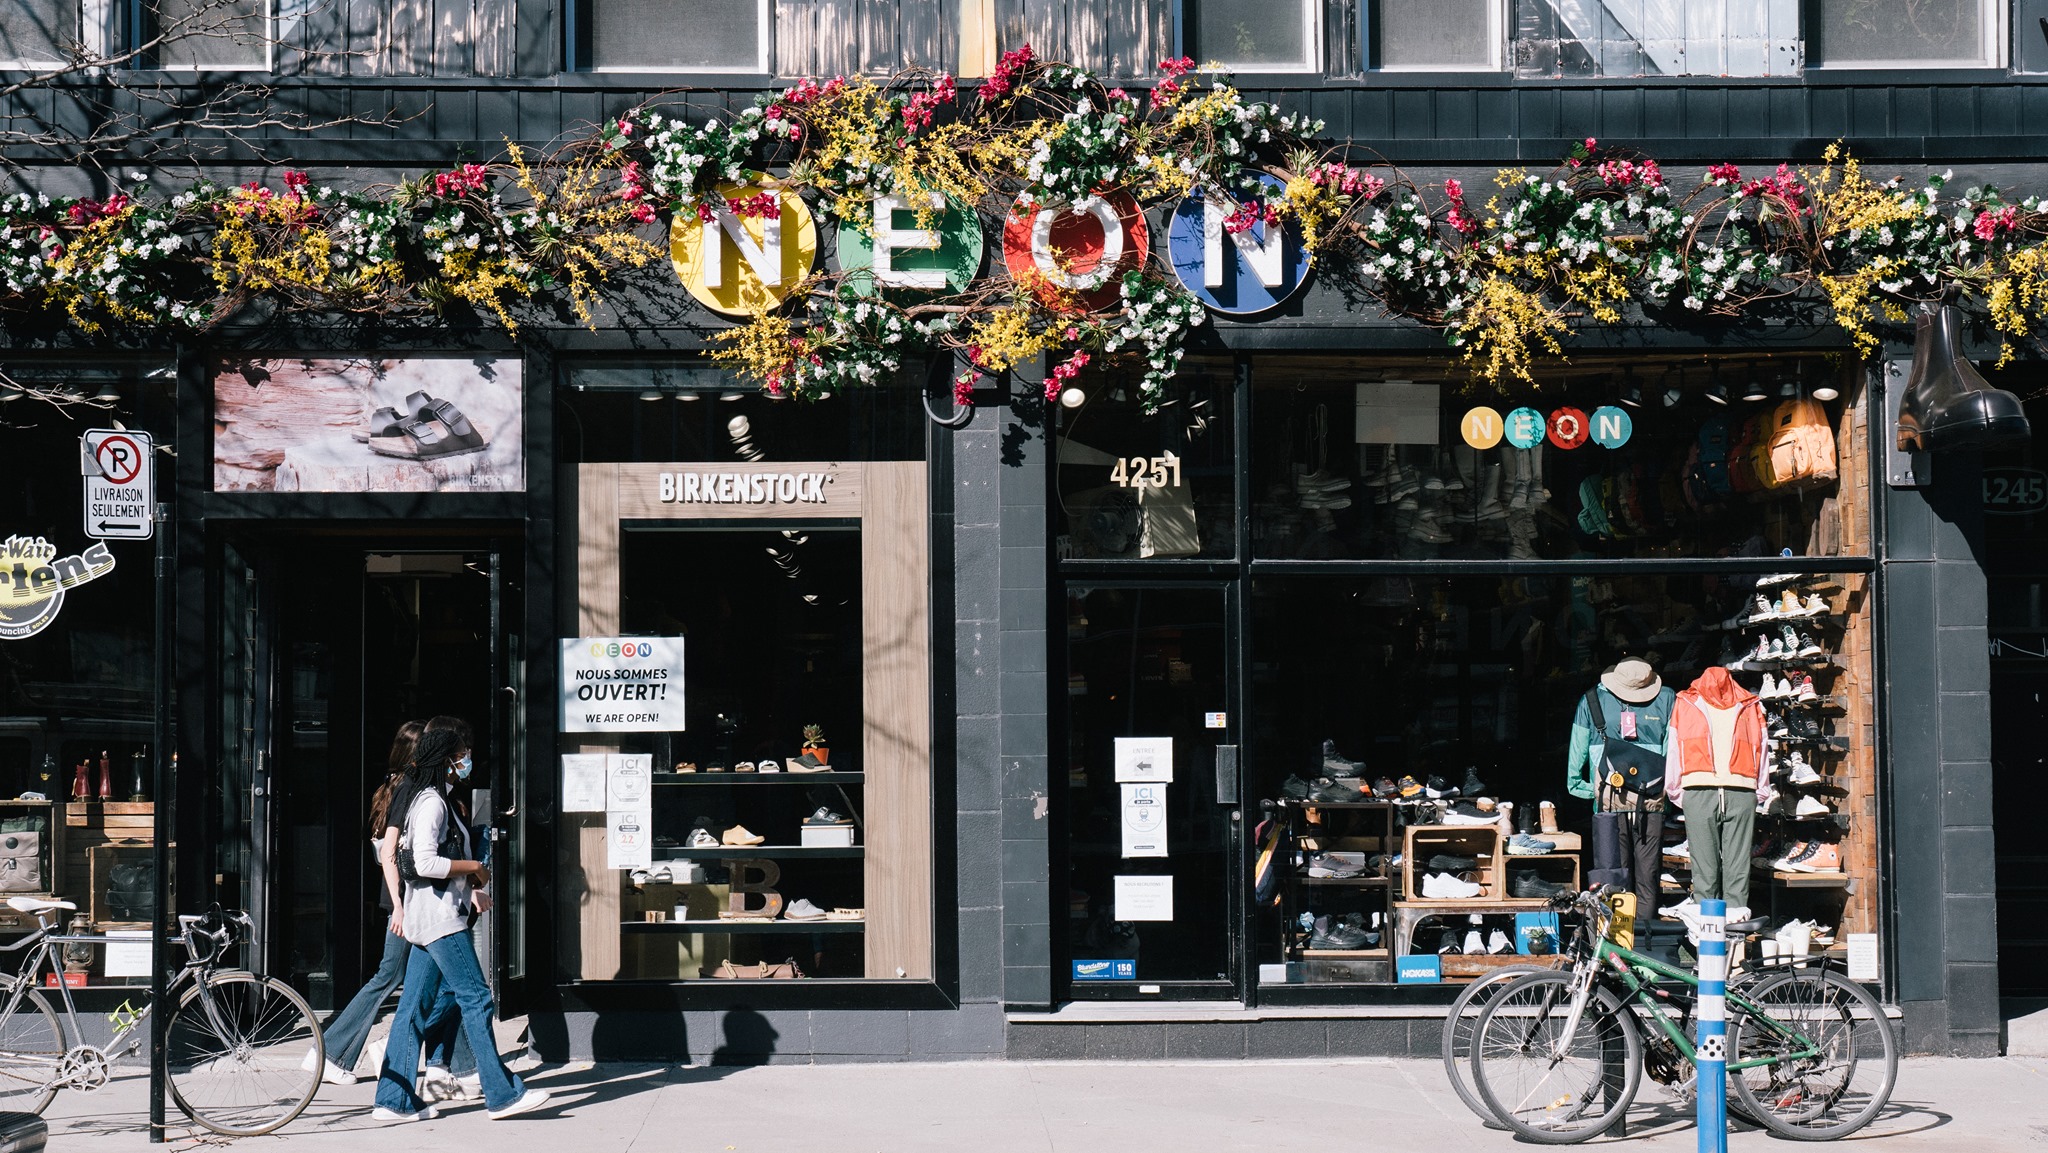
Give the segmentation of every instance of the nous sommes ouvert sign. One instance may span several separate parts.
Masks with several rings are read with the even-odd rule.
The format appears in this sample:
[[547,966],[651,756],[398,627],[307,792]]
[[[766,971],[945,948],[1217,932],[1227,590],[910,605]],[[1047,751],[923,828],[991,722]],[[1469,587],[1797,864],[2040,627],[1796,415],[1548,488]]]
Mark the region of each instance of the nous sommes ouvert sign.
[[587,637],[561,640],[561,732],[613,732],[682,731],[685,727],[683,637]]

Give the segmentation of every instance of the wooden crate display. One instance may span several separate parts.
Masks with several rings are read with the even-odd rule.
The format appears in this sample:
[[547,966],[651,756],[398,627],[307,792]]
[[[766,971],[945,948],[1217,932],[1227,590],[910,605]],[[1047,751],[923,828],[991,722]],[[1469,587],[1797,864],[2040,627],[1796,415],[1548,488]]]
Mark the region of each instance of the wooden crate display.
[[1408,901],[1437,900],[1423,897],[1421,889],[1422,880],[1429,871],[1427,864],[1429,858],[1439,854],[1473,858],[1476,862],[1472,875],[1482,889],[1471,901],[1499,901],[1505,897],[1504,874],[1501,868],[1501,838],[1498,826],[1411,826],[1406,829],[1403,842],[1403,897]]
[[90,920],[97,928],[147,928],[150,922],[146,918],[138,919],[132,915],[136,910],[131,907],[118,908],[108,899],[115,866],[141,862],[147,864],[153,860],[154,845],[146,841],[124,841],[93,846],[89,851],[90,870],[89,909]]

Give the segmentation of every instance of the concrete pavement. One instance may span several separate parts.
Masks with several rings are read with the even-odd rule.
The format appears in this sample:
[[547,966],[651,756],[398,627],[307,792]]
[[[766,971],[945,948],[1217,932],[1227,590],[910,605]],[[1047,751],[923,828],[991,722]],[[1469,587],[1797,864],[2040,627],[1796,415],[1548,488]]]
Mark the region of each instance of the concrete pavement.
[[[310,1109],[278,1135],[229,1144],[315,1153],[381,1148],[436,1153],[495,1148],[521,1153],[813,1153],[960,1153],[1189,1153],[1456,1152],[1523,1148],[1506,1132],[1488,1129],[1458,1101],[1436,1061],[1359,1059],[1330,1061],[880,1064],[719,1068],[647,1065],[537,1066],[524,1075],[556,1094],[548,1109],[521,1119],[492,1123],[477,1105],[457,1105],[436,1121],[388,1128],[368,1120],[373,1084],[326,1088]],[[1856,1139],[1863,1153],[2048,1151],[2048,1059],[1905,1060],[1890,1110]],[[48,1111],[52,1150],[145,1151],[146,1081],[130,1073],[96,1095],[62,1093]],[[1693,1150],[1698,1135],[1658,1089],[1646,1083],[1626,1138],[1596,1143],[1631,1150]],[[1734,1151],[1796,1147],[1745,1127],[1730,1136]],[[167,1147],[217,1146],[221,1140],[177,1126]]]

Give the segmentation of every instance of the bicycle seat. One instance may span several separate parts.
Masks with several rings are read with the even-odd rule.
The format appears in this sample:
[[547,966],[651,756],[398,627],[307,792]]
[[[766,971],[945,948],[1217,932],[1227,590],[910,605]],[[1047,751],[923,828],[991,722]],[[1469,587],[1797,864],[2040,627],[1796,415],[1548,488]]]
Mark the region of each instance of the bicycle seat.
[[6,905],[17,911],[27,913],[36,913],[48,910],[76,911],[77,906],[70,901],[20,896],[7,898]]
[[1726,923],[1725,932],[1730,936],[1745,935],[1763,930],[1768,925],[1768,918],[1754,918],[1749,920]]

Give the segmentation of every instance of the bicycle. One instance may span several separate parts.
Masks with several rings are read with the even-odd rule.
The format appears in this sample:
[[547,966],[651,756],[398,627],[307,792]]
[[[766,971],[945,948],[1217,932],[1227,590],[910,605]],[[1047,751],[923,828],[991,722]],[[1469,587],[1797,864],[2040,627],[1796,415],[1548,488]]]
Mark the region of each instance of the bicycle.
[[[1474,1023],[1471,1053],[1474,1087],[1500,1122],[1534,1142],[1570,1144],[1609,1130],[1624,1116],[1641,1084],[1646,1050],[1641,1019],[1648,1017],[1657,1048],[1696,1068],[1696,1051],[1684,1027],[1698,1001],[1698,977],[1609,940],[1612,913],[1601,893],[1581,893],[1552,902],[1560,909],[1580,912],[1568,970],[1527,974],[1497,992]],[[1736,1108],[1781,1136],[1801,1140],[1839,1139],[1867,1125],[1888,1102],[1897,1073],[1897,1045],[1881,1006],[1862,986],[1827,967],[1826,960],[1787,958],[1742,975],[1727,987],[1727,1070]],[[1728,925],[1730,937],[1758,931],[1764,923],[1759,920]]]
[[[272,1132],[298,1116],[316,1095],[326,1054],[314,1012],[294,989],[275,978],[219,966],[221,956],[253,925],[245,912],[224,913],[217,905],[205,915],[179,915],[177,941],[185,946],[187,959],[165,988],[173,1008],[167,1031],[166,1071],[172,1102],[194,1122],[224,1136],[253,1136]],[[114,1065],[145,1045],[152,1005],[123,1005],[109,1016],[115,1034],[106,1048],[82,1042],[76,1008],[59,963],[64,945],[107,943],[109,937],[57,932],[61,914],[77,911],[73,902],[16,896],[7,900],[8,907],[36,916],[39,928],[0,953],[31,950],[19,974],[0,974],[0,1110],[41,1113],[61,1088],[93,1093],[109,1083]],[[64,1011],[60,1018],[37,983],[47,964]]]

